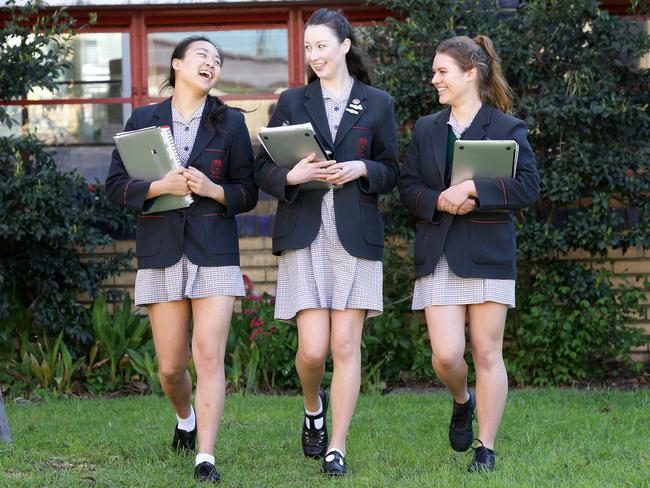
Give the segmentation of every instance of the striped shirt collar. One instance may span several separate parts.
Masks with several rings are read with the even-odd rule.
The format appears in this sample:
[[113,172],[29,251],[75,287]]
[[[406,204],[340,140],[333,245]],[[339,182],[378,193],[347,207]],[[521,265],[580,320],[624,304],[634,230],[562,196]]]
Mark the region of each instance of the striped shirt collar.
[[354,84],[354,77],[348,85],[338,96],[336,96],[330,92],[325,88],[321,81],[321,88],[323,99],[329,99],[337,103],[345,103],[349,98],[352,88]]
[[469,127],[482,107],[482,103],[480,103],[477,109],[464,126],[461,126],[452,114],[450,114],[449,121],[447,122],[451,127],[453,131],[456,138],[460,138],[461,136]]
[[177,122],[186,125],[188,125],[197,118],[201,119],[205,105],[205,100],[190,117],[188,120],[185,120],[180,113],[176,110],[172,103],[172,118],[173,122]]

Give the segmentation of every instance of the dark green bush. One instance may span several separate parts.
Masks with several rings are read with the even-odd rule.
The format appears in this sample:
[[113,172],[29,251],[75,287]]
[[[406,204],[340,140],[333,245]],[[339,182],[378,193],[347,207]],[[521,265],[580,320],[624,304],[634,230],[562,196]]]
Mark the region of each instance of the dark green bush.
[[[505,355],[516,382],[543,384],[602,377],[627,364],[629,347],[645,342],[639,332],[624,326],[639,308],[640,292],[632,290],[619,293],[604,274],[568,259],[558,260],[576,250],[598,258],[606,255],[608,249],[647,248],[650,242],[648,228],[650,177],[647,167],[650,151],[646,136],[650,131],[650,72],[636,69],[635,62],[650,49],[650,39],[626,20],[611,16],[593,0],[540,1],[521,2],[517,9],[499,9],[493,1],[374,0],[394,12],[396,17],[370,30],[364,38],[375,65],[377,85],[395,96],[398,122],[406,129],[401,133],[402,151],[406,148],[412,123],[418,118],[441,109],[431,84],[431,65],[437,43],[455,35],[489,34],[502,58],[506,76],[518,97],[513,114],[527,122],[542,181],[542,195],[537,205],[518,214],[519,270],[517,308],[509,314]],[[407,296],[412,292],[412,280],[402,278],[411,261],[402,258],[401,265],[386,266],[386,295]],[[399,246],[412,237],[404,228],[414,224],[401,215],[389,219],[388,233]],[[410,301],[396,303],[397,317],[408,311]],[[428,354],[417,342],[413,342],[413,356]],[[386,202],[392,212],[397,206],[394,194]],[[409,371],[415,361],[413,357],[401,366]],[[391,370],[389,380],[399,379]]]
[[[108,204],[102,188],[90,187],[79,174],[61,172],[35,135],[24,132],[21,137],[0,137],[0,285],[0,334],[21,333],[34,337],[45,333],[52,339],[63,329],[65,341],[73,352],[91,340],[90,311],[77,301],[81,295],[95,296],[101,281],[116,271],[125,261],[127,255],[85,257],[98,246],[113,242],[106,232],[123,230],[133,225],[133,221],[127,213]],[[0,67],[0,97],[6,100],[23,99],[36,87],[52,89],[62,70],[69,66],[67,60],[71,48],[68,40],[75,31],[74,23],[63,9],[44,16],[39,14],[43,2],[36,0],[17,8],[12,0],[7,3],[10,16],[0,30],[0,49],[2,60]],[[15,123],[4,109],[0,108],[0,124],[11,128]],[[12,341],[0,345],[4,356],[12,354]],[[25,315],[29,318],[18,326],[11,318]],[[29,19],[37,14],[35,22]]]

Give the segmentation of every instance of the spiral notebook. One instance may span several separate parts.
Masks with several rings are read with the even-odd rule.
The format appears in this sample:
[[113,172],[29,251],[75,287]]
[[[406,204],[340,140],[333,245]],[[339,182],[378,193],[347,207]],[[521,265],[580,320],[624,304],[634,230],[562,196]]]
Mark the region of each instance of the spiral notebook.
[[[171,169],[183,167],[175,147],[172,133],[169,125],[159,127],[149,127],[132,131],[120,132],[114,136],[115,143],[129,176],[136,179],[147,181],[161,180]],[[181,196],[166,194],[155,198],[149,208],[141,213],[147,214],[189,207],[194,201],[192,195]]]

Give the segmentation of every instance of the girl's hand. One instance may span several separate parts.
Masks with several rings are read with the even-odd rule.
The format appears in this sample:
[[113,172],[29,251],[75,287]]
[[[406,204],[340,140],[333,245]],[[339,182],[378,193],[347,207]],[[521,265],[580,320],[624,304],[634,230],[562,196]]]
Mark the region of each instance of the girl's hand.
[[[466,181],[450,187],[442,192],[439,197],[436,207],[437,210],[453,214],[457,214],[462,205],[464,205],[470,196],[477,197],[476,193],[475,186],[472,180],[466,180]],[[465,211],[467,207],[463,209]]]
[[180,196],[189,195],[191,192],[186,176],[184,176],[185,168],[175,168],[167,173],[162,180],[158,180],[161,186],[162,194],[170,194]]
[[367,177],[368,173],[367,168],[364,162],[359,160],[353,160],[351,161],[341,162],[333,164],[327,168],[327,172],[331,175],[326,180],[338,186],[357,179],[360,177]]
[[476,201],[473,197],[469,197],[458,209],[456,213],[458,215],[464,215],[470,212],[476,208]]
[[313,153],[308,156],[297,163],[288,173],[286,179],[288,185],[296,185],[310,181],[326,181],[329,175],[326,168],[327,168],[337,161],[330,160],[319,162],[312,162],[315,157],[315,153]]
[[197,195],[216,199],[217,188],[219,186],[211,181],[204,173],[193,167],[184,168],[183,176],[187,179],[188,186],[192,193]]

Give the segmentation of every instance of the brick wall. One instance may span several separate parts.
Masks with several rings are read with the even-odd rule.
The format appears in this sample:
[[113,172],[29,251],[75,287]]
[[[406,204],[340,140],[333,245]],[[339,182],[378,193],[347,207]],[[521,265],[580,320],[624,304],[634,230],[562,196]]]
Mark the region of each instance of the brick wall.
[[[241,264],[242,272],[248,275],[259,293],[266,292],[274,295],[277,276],[278,258],[271,253],[271,236],[240,236]],[[575,253],[569,257],[591,263],[595,267],[603,267],[614,271],[616,275],[613,281],[614,285],[625,284],[630,287],[643,288],[646,281],[650,281],[650,250],[645,251],[633,248],[623,254],[619,251],[610,251],[608,260],[592,260],[585,254]],[[642,311],[630,326],[643,329],[647,338],[645,345],[637,347],[632,350],[632,357],[637,360],[650,361],[650,291],[645,291]],[[120,274],[106,281],[103,286],[106,290],[111,289],[127,290],[134,297],[134,291],[135,271],[125,271]],[[118,241],[115,245],[98,249],[96,253],[115,253],[130,248],[134,249],[134,241]],[[134,269],[136,265],[134,258],[130,264]],[[257,215],[251,214],[253,223]],[[240,235],[243,228],[240,224]]]

